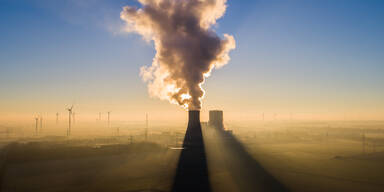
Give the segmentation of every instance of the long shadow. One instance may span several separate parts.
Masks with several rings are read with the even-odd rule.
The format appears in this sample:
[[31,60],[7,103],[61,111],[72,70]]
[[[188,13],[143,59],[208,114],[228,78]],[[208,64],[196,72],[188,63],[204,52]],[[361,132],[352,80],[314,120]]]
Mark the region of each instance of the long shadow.
[[204,142],[203,143],[202,133],[198,111],[189,111],[189,121],[188,126],[184,140],[183,147],[178,164],[175,177],[174,183],[172,189],[173,192],[207,192],[211,191],[208,174]]
[[[215,171],[226,172],[230,175],[230,182],[234,183],[236,188],[230,191],[249,192],[253,192],[257,191],[264,192],[283,192],[290,191],[271,175],[248,153],[243,145],[231,134],[223,130],[213,129],[212,134],[206,135],[206,141],[211,145],[216,147],[210,148],[215,155],[209,154],[210,161],[211,159],[215,167]],[[176,192],[207,192],[212,191],[209,179],[205,146],[199,116],[199,111],[189,111],[189,117],[188,126],[184,140],[183,146],[177,168],[173,186],[171,191]],[[226,185],[225,181],[220,184]],[[214,145],[210,142],[216,142]]]
[[288,189],[262,167],[262,165],[258,162],[250,155],[242,144],[231,134],[227,132],[218,130],[220,131],[216,131],[215,137],[219,137],[220,140],[223,141],[221,146],[225,155],[221,156],[220,160],[224,161],[224,165],[238,187],[238,191],[244,192],[251,191],[279,192],[285,192],[289,191]]

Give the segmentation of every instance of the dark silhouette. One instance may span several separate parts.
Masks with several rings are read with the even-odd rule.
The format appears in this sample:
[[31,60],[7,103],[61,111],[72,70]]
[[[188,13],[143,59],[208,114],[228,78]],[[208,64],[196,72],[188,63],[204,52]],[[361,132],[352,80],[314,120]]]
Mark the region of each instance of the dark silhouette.
[[202,134],[199,115],[200,111],[189,111],[189,117],[188,126],[184,140],[183,147],[180,157],[172,190],[174,192],[207,192],[211,191],[208,175],[208,171],[207,167],[205,149]]

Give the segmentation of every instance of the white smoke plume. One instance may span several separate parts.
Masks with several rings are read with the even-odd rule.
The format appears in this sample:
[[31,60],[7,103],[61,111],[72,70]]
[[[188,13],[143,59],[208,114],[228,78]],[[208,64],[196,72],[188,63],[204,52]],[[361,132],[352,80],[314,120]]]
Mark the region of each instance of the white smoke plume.
[[141,75],[144,81],[148,83],[148,87],[150,95],[164,99],[190,110],[201,110],[201,101],[204,96],[204,91],[202,85],[213,69],[223,67],[230,59],[228,53],[235,48],[235,41],[232,35],[224,34],[224,38],[220,38],[212,28],[216,21],[223,16],[226,10],[226,0],[138,0],[142,5],[140,8],[128,6],[124,7],[120,18],[126,22],[126,31],[140,34],[145,40],[154,42],[156,51],[156,55],[151,66],[141,68]]

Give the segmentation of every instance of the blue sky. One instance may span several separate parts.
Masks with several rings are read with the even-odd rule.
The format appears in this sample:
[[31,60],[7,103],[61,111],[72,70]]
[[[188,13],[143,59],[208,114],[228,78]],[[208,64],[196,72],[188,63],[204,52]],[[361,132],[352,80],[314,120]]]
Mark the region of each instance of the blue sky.
[[[242,117],[252,119],[254,114],[263,112],[274,113],[320,114],[321,118],[347,116],[351,118],[372,119],[384,119],[384,53],[384,1],[330,0],[303,0],[299,1],[273,0],[256,1],[244,0],[239,1],[229,0],[226,14],[218,23],[215,29],[219,34],[227,33],[234,35],[238,46],[231,54],[231,62],[220,70],[214,71],[204,86],[207,94],[203,104],[204,111],[215,108],[223,109],[234,118]],[[74,103],[85,113],[95,113],[101,110],[113,110],[121,113],[150,112],[159,115],[162,111],[179,112],[183,110],[178,107],[149,97],[146,88],[139,75],[140,66],[151,64],[154,53],[152,45],[145,42],[137,35],[121,33],[120,28],[123,23],[119,17],[122,6],[136,4],[133,0],[87,0],[0,0],[0,97],[1,113],[11,117],[21,114],[28,115],[37,112],[53,113],[58,110],[63,110],[65,106]]]

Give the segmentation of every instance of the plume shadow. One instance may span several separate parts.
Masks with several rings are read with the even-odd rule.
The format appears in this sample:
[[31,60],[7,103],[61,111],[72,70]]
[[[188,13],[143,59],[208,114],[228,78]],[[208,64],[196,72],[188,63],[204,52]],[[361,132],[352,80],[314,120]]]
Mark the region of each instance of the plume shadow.
[[[213,172],[223,170],[230,175],[230,180],[235,188],[228,187],[227,191],[234,191],[249,192],[253,191],[274,192],[288,192],[289,190],[273,176],[255,159],[249,154],[243,144],[230,133],[223,130],[219,130],[212,128],[212,130],[208,130],[207,132],[210,148],[208,152],[209,165],[215,167]],[[220,185],[226,185],[226,183],[220,183]],[[212,155],[211,151],[216,151]],[[210,174],[212,171],[211,166],[210,168]]]

